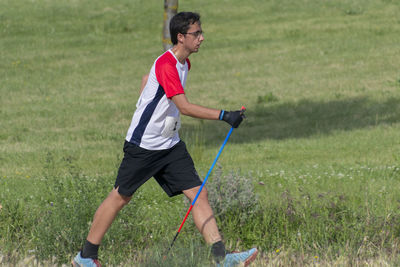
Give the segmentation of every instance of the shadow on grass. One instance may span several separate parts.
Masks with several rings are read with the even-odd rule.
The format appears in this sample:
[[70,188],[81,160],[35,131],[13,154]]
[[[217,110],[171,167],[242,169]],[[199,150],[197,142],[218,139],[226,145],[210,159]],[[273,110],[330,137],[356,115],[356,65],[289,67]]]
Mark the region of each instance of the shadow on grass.
[[[232,136],[230,142],[239,143],[245,143],[254,142],[266,139],[273,139],[278,140],[296,138],[307,138],[316,135],[329,135],[336,131],[349,131],[386,124],[389,125],[400,122],[400,98],[391,97],[381,101],[365,97],[358,97],[354,98],[342,99],[323,102],[318,102],[306,99],[296,102],[265,104],[259,104],[247,107],[246,120],[235,132]],[[219,122],[210,121],[200,122],[200,126],[188,126],[182,127],[189,137],[193,135],[195,131],[201,131],[205,145],[213,145],[221,143],[229,130],[229,126],[225,124],[222,128]]]

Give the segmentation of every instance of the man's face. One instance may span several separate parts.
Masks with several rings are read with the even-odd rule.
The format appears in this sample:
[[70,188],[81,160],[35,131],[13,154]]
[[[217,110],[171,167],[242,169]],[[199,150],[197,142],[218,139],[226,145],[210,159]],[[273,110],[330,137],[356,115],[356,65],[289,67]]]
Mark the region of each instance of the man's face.
[[190,25],[190,26],[186,34],[184,34],[184,38],[183,43],[184,41],[184,46],[191,52],[189,53],[197,52],[201,44],[204,39],[201,26],[196,22],[196,23]]

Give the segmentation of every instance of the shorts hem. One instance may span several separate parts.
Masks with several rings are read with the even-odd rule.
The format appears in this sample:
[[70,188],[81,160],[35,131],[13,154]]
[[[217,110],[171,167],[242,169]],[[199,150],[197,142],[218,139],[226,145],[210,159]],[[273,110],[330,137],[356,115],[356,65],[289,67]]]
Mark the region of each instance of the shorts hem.
[[116,185],[115,184],[114,189],[116,189],[119,194],[126,197],[130,197],[133,196],[134,192],[130,192],[130,191],[123,188],[122,189],[120,185]]
[[195,182],[188,184],[184,185],[180,190],[181,191],[169,192],[168,192],[164,190],[167,194],[169,197],[173,197],[178,195],[183,194],[184,189],[185,190],[188,190],[202,185],[202,183],[199,179],[199,182]]

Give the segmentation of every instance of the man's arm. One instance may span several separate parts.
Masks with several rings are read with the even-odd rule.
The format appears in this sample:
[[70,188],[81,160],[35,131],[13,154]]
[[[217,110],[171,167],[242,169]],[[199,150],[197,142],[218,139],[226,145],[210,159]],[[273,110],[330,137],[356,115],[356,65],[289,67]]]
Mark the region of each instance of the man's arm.
[[141,94],[148,80],[149,74],[147,74],[142,77],[141,86],[140,94]]
[[218,120],[221,110],[209,108],[194,104],[190,103],[186,97],[185,94],[179,94],[177,95],[176,95],[171,98],[179,110],[181,114],[197,118],[204,119],[214,120]]

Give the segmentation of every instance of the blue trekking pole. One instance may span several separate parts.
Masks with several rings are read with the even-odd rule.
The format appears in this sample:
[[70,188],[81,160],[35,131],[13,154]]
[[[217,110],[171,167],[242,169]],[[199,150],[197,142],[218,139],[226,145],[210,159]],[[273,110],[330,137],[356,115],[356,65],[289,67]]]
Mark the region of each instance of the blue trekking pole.
[[[197,199],[200,194],[212,171],[217,161],[225,146],[233,131],[234,127],[231,127],[231,128],[226,137],[219,151],[210,168],[204,180],[197,193],[188,210],[176,234],[167,252],[168,255],[168,253],[172,247],[180,232],[187,218],[196,202]],[[244,106],[241,109],[243,114],[245,110]]]

